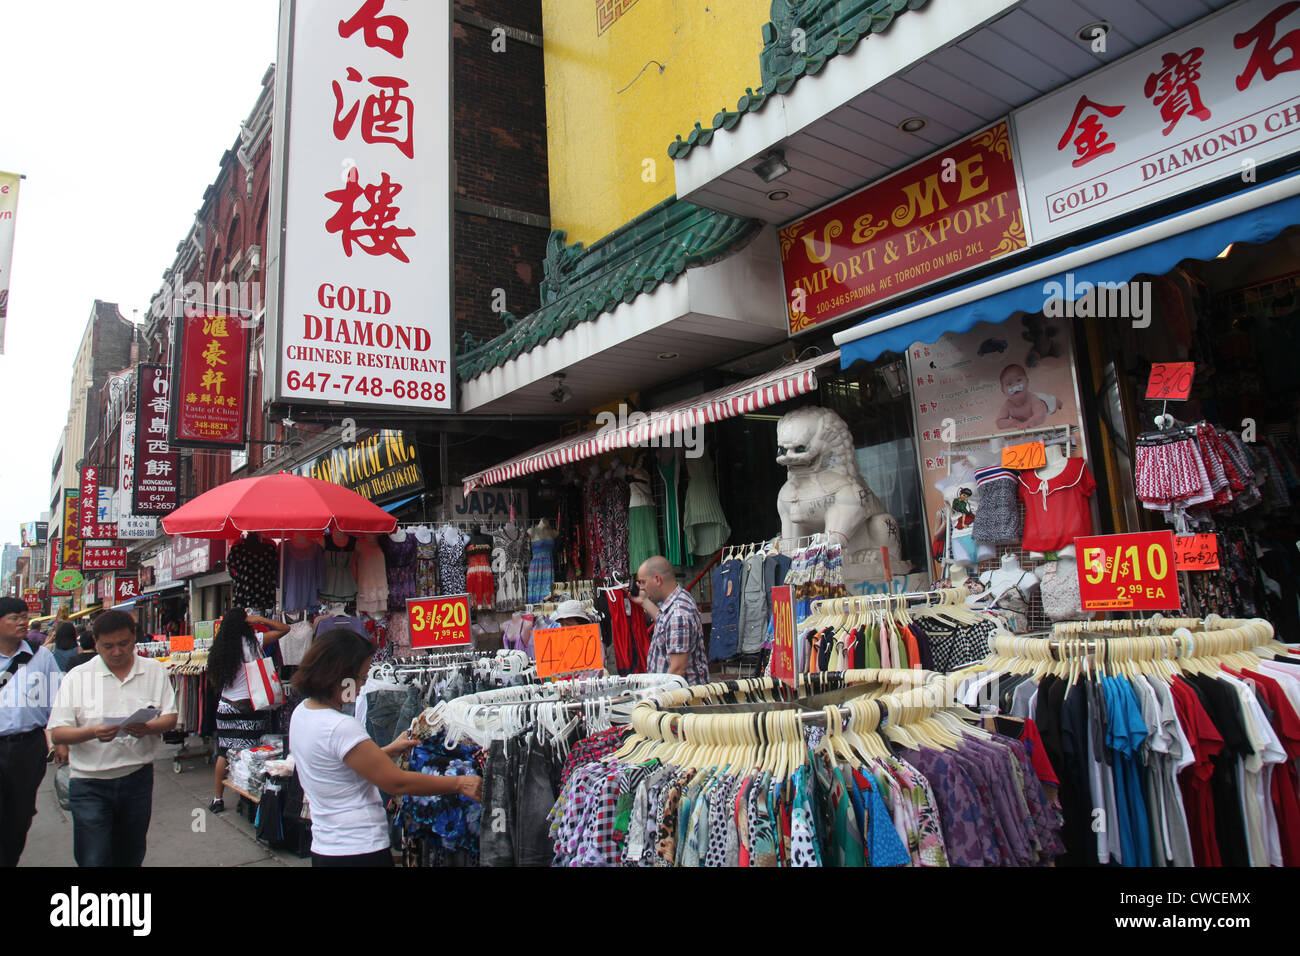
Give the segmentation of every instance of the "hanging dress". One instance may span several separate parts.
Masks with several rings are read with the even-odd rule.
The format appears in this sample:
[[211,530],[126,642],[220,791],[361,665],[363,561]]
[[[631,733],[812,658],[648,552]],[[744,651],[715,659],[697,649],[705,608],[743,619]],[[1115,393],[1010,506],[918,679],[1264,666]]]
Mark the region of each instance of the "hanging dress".
[[447,524],[437,531],[438,555],[438,578],[439,582],[438,595],[453,595],[467,593],[467,583],[466,550],[469,537],[453,526]]
[[711,555],[720,549],[730,536],[731,531],[720,502],[718,490],[713,477],[713,465],[707,450],[698,458],[688,459],[687,464],[690,479],[685,498],[684,518],[687,546],[692,555]]
[[304,610],[316,607],[319,601],[318,593],[323,585],[325,569],[322,545],[312,542],[298,545],[291,541],[284,543],[284,609],[290,611]]
[[531,558],[528,568],[527,603],[540,603],[550,595],[555,579],[553,556],[556,540],[552,537],[537,536],[531,539]]
[[634,574],[645,560],[660,553],[657,517],[653,494],[648,478],[639,478],[634,476],[629,479],[629,500],[628,517],[629,539],[629,565]]
[[439,593],[438,567],[438,539],[435,532],[421,528],[412,533],[417,543],[416,596],[431,596]]
[[468,545],[468,560],[465,580],[468,592],[471,596],[471,604],[477,609],[490,609],[493,605],[495,597],[491,560],[492,544],[476,542]]
[[354,601],[357,595],[357,584],[352,572],[352,563],[355,556],[356,538],[349,536],[347,544],[342,547],[335,545],[332,535],[326,535],[324,552],[325,574],[320,593],[321,600],[327,603],[348,603]]
[[357,546],[357,590],[356,603],[358,612],[371,615],[381,615],[386,611],[388,604],[388,582],[384,554],[377,542],[368,537],[359,540]]
[[385,535],[380,537],[379,545],[385,555],[387,568],[387,606],[389,611],[405,611],[407,601],[417,596],[417,574],[418,542],[412,534],[408,533],[403,541],[396,541]]
[[683,551],[679,505],[680,459],[674,456],[666,463],[661,462],[657,464],[657,470],[665,486],[665,507],[663,516],[665,533],[664,538],[665,546],[664,555],[672,566],[680,566],[683,562]]

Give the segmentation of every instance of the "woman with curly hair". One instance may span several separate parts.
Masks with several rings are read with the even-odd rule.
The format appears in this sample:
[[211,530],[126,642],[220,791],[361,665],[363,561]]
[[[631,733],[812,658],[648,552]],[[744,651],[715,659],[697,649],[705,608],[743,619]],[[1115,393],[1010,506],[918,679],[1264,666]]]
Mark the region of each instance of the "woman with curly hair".
[[[216,716],[218,743],[218,753],[214,773],[214,796],[208,812],[219,813],[224,810],[223,785],[227,773],[229,752],[254,747],[262,736],[269,732],[271,713],[267,711],[256,711],[252,705],[244,665],[262,658],[264,647],[275,642],[289,631],[289,625],[246,613],[242,608],[235,607],[228,611],[221,621],[208,654],[207,675],[213,687],[217,688],[220,697]],[[252,628],[253,623],[269,628],[263,633],[258,633]]]
[[365,682],[374,647],[365,639],[347,628],[334,628],[321,635],[307,651],[293,678],[293,686],[307,698],[292,713],[290,732],[296,771],[312,811],[312,866],[393,866],[386,815],[379,791],[397,795],[434,796],[456,794],[480,801],[483,781],[477,775],[444,776],[400,770],[393,760],[420,743],[406,731],[384,748],[375,743],[357,719],[342,712],[343,703],[355,699],[357,689]]

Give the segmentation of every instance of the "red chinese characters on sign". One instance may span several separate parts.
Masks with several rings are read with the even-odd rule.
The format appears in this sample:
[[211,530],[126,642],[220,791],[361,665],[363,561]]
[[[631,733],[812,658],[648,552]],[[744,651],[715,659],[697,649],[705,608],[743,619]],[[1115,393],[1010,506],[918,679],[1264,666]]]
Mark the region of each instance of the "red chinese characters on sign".
[[1210,119],[1211,112],[1203,103],[1198,85],[1204,49],[1198,46],[1192,48],[1181,56],[1167,52],[1163,54],[1160,71],[1149,74],[1143,92],[1160,110],[1161,117],[1167,124],[1161,134],[1167,137],[1184,115],[1190,115],[1203,121]]
[[60,568],[80,568],[82,559],[82,539],[79,534],[81,515],[79,501],[79,489],[64,489],[64,508],[62,544]]
[[[398,239],[416,235],[413,229],[397,227],[394,221],[401,208],[392,203],[403,187],[390,181],[388,173],[382,173],[380,183],[361,186],[356,169],[351,169],[345,187],[325,193],[325,197],[338,204],[340,209],[326,221],[326,231],[340,233],[345,254],[351,258],[354,245],[371,256],[390,255],[402,262],[409,262],[409,258],[399,245]],[[358,210],[357,201],[362,199],[368,205]]]
[[1064,150],[1072,137],[1078,155],[1072,162],[1072,166],[1078,167],[1115,150],[1116,146],[1104,130],[1102,121],[1098,115],[1113,118],[1125,110],[1125,106],[1108,106],[1096,103],[1083,94],[1079,99],[1070,122],[1057,146],[1058,151]]
[[[1246,65],[1235,81],[1237,89],[1244,91],[1250,86],[1257,74],[1261,74],[1267,83],[1282,73],[1300,70],[1300,28],[1292,29],[1276,40],[1276,32],[1280,21],[1300,9],[1300,0],[1292,0],[1278,6],[1252,27],[1234,36],[1233,45],[1237,50],[1252,46]],[[1289,50],[1291,55],[1279,62],[1278,55],[1284,49]]]
[[339,22],[338,35],[346,40],[361,30],[365,45],[372,48],[380,48],[400,59],[404,56],[404,44],[409,33],[409,25],[399,16],[394,15],[380,16],[385,6],[385,0],[367,0],[349,20]]
[[[381,171],[380,181],[362,186],[356,168],[350,169],[345,187],[324,194],[340,208],[325,222],[328,233],[339,233],[345,254],[351,258],[354,246],[372,256],[390,255],[401,262],[410,262],[398,240],[415,235],[415,230],[398,226],[395,221],[400,209],[393,201],[404,186],[390,180],[389,173]],[[414,158],[413,129],[415,103],[402,92],[411,84],[400,76],[371,76],[367,82],[377,89],[362,102],[355,100],[345,112],[344,88],[337,79],[332,82],[335,107],[333,134],[340,142],[350,135],[360,112],[362,140],[368,144],[392,144],[409,159]],[[382,49],[400,60],[404,55],[404,46],[410,27],[399,15],[383,15],[386,0],[367,0],[351,18],[338,22],[339,36],[347,40],[360,32],[366,47]],[[358,70],[349,66],[346,72],[347,83],[360,84],[363,78]],[[358,202],[364,200],[366,205],[358,209]]]
[[245,443],[248,338],[246,326],[239,318],[207,315],[179,318],[175,339],[179,344],[176,372],[177,407],[171,438],[175,445],[188,446],[242,447]]
[[115,604],[139,598],[140,588],[137,575],[116,575],[115,580]]
[[138,367],[135,471],[131,513],[137,515],[169,514],[178,504],[179,488],[178,482],[179,454],[170,448],[168,423],[171,391],[167,371],[161,364],[142,364]]
[[780,241],[790,333],[795,334],[821,323],[836,319],[1025,247],[1026,241],[1007,124],[1002,122],[971,136],[942,152],[780,230]]
[[111,523],[102,524],[99,520],[99,477],[98,468],[93,465],[81,468],[81,479],[79,496],[80,512],[80,536],[81,540],[113,539],[117,537],[117,526]]
[[127,548],[123,547],[84,547],[82,570],[88,571],[122,569],[126,567],[127,559]]
[[[413,101],[400,93],[409,85],[406,81],[390,76],[370,77],[368,82],[380,91],[365,98],[364,109],[359,101],[355,101],[347,112],[342,112],[345,104],[343,90],[337,79],[333,83],[336,106],[333,128],[335,139],[344,140],[351,131],[360,109],[362,113],[361,134],[363,141],[370,144],[387,143],[394,145],[409,158],[413,158],[412,127],[414,108]],[[346,75],[349,82],[360,83],[363,77],[356,69],[349,68]]]

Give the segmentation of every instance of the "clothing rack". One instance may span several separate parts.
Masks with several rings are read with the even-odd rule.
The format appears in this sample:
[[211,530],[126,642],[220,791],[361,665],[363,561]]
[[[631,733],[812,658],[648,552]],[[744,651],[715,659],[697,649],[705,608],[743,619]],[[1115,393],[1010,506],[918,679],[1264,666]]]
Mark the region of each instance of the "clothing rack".
[[444,729],[449,743],[469,739],[484,748],[493,740],[510,739],[530,725],[536,725],[540,734],[562,739],[574,725],[574,714],[579,714],[590,732],[631,720],[629,705],[669,686],[683,688],[686,682],[679,675],[657,674],[568,679],[545,684],[523,685],[468,695],[439,704],[416,719],[417,736],[428,737]]
[[814,599],[810,608],[813,615],[824,611],[831,612],[839,608],[843,614],[856,613],[868,613],[875,610],[924,606],[964,605],[965,598],[970,592],[963,588],[945,588],[924,591],[863,595],[841,598]]
[[1045,442],[1045,444],[1055,444],[1060,442],[1073,440],[1073,431],[1077,430],[1077,425],[1067,423],[1053,426],[1040,426],[1032,428],[1010,431],[999,432],[990,434],[954,440],[946,443],[950,450],[956,446],[963,446],[988,442],[1001,439],[1003,448],[1011,439],[1019,439],[1034,435],[1045,434],[1064,433],[1059,437]]

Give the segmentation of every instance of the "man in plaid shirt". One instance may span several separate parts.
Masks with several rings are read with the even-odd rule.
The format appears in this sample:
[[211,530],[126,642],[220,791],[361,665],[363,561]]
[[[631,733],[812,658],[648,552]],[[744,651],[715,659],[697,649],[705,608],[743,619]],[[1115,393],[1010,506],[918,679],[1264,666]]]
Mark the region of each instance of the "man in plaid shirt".
[[668,673],[682,675],[689,685],[707,684],[709,680],[708,662],[700,613],[694,599],[679,586],[671,564],[662,556],[654,556],[644,561],[637,573],[637,583],[641,593],[634,599],[648,614],[653,624],[646,671],[653,673]]

